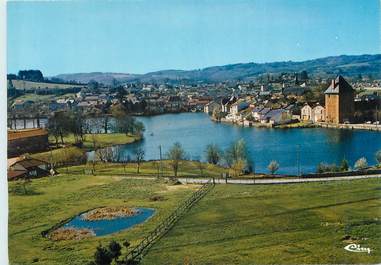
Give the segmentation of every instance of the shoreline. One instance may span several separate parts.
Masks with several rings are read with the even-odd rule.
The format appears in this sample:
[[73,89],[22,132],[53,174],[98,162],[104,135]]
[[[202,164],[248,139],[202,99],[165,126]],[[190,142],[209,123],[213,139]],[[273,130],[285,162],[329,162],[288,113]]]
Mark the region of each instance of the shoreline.
[[323,122],[311,123],[306,123],[302,122],[292,123],[279,124],[275,125],[274,124],[255,122],[249,124],[251,125],[246,125],[242,122],[235,122],[224,119],[218,120],[212,117],[209,118],[212,122],[229,124],[234,125],[241,127],[267,128],[282,129],[286,129],[309,128],[326,128],[333,129],[356,130],[365,130],[372,131],[381,132],[381,125],[367,124],[361,124],[363,123],[355,124],[332,124]]

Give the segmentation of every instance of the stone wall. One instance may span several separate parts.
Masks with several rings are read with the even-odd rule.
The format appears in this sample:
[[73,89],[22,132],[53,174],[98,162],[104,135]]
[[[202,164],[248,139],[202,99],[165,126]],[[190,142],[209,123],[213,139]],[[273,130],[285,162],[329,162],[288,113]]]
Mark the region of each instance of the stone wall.
[[325,97],[325,106],[326,120],[324,121],[331,123],[339,123],[339,96],[334,94],[326,94]]

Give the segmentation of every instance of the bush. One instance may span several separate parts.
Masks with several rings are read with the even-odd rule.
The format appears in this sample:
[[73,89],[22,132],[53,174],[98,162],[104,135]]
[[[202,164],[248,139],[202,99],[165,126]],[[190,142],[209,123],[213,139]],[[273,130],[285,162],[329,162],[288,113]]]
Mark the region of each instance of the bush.
[[368,165],[367,161],[365,157],[363,157],[359,159],[355,162],[354,168],[355,166],[355,169],[360,170],[362,170],[366,168],[367,166],[368,168]]
[[339,172],[340,170],[340,168],[335,164],[329,164],[323,163],[319,163],[317,167],[317,173],[322,173],[335,172]]
[[121,248],[120,244],[113,240],[112,240],[109,245],[108,247],[109,249],[110,255],[111,253],[111,258],[115,260],[117,260],[121,254]]
[[98,246],[94,255],[94,263],[97,265],[107,265],[111,264],[112,259],[112,255],[109,250],[105,248],[100,245],[101,246]]
[[349,169],[349,164],[347,160],[345,159],[344,158],[341,162],[340,169],[342,171],[348,171]]
[[271,161],[269,165],[268,164],[268,168],[271,174],[274,175],[274,174],[279,168],[279,163],[276,161]]

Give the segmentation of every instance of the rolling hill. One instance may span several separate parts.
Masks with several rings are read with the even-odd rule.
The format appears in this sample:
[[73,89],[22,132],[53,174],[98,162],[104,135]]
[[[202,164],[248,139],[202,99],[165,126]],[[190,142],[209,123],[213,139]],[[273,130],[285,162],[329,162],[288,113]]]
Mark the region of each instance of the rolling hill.
[[88,73],[63,74],[55,76],[67,81],[74,80],[80,82],[88,82],[92,80],[106,84],[111,84],[114,79],[122,83],[130,82],[171,83],[219,82],[224,81],[235,81],[240,80],[247,81],[252,80],[263,74],[268,73],[279,74],[283,72],[299,72],[305,70],[310,75],[326,78],[341,74],[348,77],[358,76],[360,74],[364,76],[372,76],[375,78],[381,78],[381,53],[374,55],[344,55],[327,57],[297,62],[291,61],[264,63],[241,63],[210,67],[194,70],[165,70],[147,73],[143,75],[123,73],[104,73],[100,72]]

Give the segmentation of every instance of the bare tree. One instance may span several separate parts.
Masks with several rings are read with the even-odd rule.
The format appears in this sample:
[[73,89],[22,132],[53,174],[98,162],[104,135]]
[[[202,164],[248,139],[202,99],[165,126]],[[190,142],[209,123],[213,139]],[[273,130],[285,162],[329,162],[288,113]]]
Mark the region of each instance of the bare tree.
[[169,162],[172,168],[174,173],[174,177],[177,178],[177,175],[179,167],[180,162],[185,159],[185,152],[180,143],[176,142],[167,153],[167,158],[171,161]]
[[219,161],[221,157],[221,152],[218,146],[214,144],[208,144],[205,151],[206,155],[206,158],[209,164],[210,163],[216,165]]
[[96,157],[96,153],[99,147],[99,143],[97,138],[95,134],[91,134],[91,141],[94,153],[94,155],[92,161],[92,174],[95,175],[95,171]]
[[144,150],[140,147],[139,147],[134,150],[134,152],[135,160],[137,164],[137,174],[141,173],[140,172],[140,165],[144,158],[145,154]]

